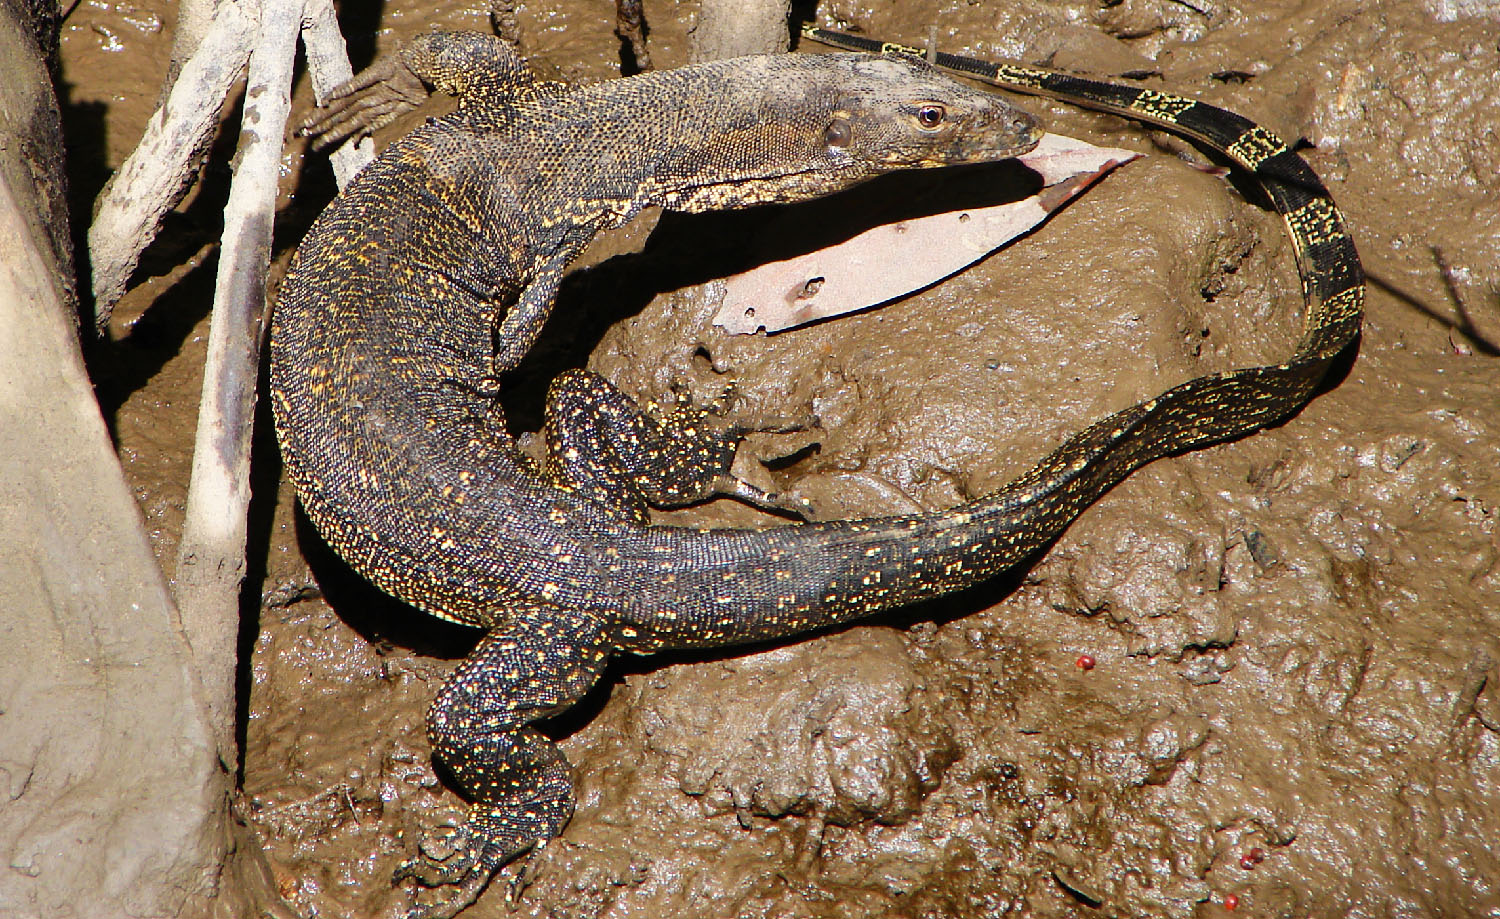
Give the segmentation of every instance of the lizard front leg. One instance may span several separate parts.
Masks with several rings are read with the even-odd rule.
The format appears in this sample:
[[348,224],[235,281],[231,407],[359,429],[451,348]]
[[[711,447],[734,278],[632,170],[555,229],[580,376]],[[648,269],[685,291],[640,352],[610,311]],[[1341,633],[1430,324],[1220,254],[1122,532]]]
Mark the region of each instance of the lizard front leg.
[[516,368],[533,346],[554,306],[559,288],[569,266],[597,232],[598,218],[575,222],[536,270],[535,274],[514,303],[501,314],[497,314],[492,331],[492,348],[491,374],[496,378]]
[[395,55],[384,58],[333,90],[317,111],[298,126],[298,134],[314,136],[313,147],[321,150],[351,137],[371,134],[425,102],[431,89],[461,98],[466,105],[495,106],[526,91],[555,89],[557,84],[539,82],[515,48],[497,36],[471,31],[427,32],[407,42]]
[[596,616],[569,609],[545,608],[514,616],[486,636],[443,686],[428,712],[428,732],[435,756],[443,762],[471,804],[465,823],[444,843],[449,853],[435,856],[425,840],[420,854],[399,866],[393,881],[411,878],[428,887],[455,885],[456,891],[446,900],[413,907],[407,919],[447,919],[471,904],[502,865],[560,833],[572,815],[574,804],[572,781],[564,754],[548,738],[526,725],[571,706],[589,690],[602,671],[614,646],[608,639],[606,623]]

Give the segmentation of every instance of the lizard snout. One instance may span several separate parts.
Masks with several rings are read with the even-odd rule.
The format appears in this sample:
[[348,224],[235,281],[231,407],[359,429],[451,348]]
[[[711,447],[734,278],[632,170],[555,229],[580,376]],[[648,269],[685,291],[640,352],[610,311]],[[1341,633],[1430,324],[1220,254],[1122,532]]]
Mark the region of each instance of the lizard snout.
[[1021,141],[1031,147],[1039,143],[1045,133],[1045,129],[1037,119],[1028,112],[1018,112],[1011,120],[1011,129]]
[[1045,129],[1034,115],[1006,104],[997,114],[993,121],[994,127],[991,132],[991,140],[1006,148],[1015,148],[1009,155],[1016,156],[1028,152],[1037,145],[1045,133]]
[[975,118],[970,129],[955,137],[954,148],[949,152],[950,162],[979,162],[994,161],[1022,155],[1034,149],[1046,131],[1035,116],[996,97],[992,97],[993,104]]

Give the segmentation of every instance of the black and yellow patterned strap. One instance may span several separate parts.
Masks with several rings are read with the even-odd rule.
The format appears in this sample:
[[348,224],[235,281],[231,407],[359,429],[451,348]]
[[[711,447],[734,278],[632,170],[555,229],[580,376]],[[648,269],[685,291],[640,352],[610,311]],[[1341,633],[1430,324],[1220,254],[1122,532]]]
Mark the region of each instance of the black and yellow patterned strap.
[[1035,531],[1059,531],[1065,522],[1131,469],[1159,457],[1242,436],[1292,414],[1311,396],[1331,361],[1359,336],[1366,276],[1343,217],[1313,169],[1280,138],[1246,118],[1208,104],[1151,89],[1117,84],[1025,65],[990,62],[808,26],[802,36],[839,49],[872,53],[898,53],[922,58],[942,69],[1023,93],[1039,95],[1157,125],[1207,144],[1256,177],[1285,221],[1292,240],[1306,304],[1303,333],[1294,353],[1284,363],[1229,371],[1197,378],[1099,421],[1074,435],[1027,473],[969,509],[1020,514]]

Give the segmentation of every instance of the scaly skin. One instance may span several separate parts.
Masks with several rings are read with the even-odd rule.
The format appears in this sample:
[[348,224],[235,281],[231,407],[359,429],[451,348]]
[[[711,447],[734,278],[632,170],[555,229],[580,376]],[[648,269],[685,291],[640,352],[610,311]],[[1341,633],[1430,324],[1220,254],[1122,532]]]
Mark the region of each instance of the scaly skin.
[[[526,460],[504,430],[497,379],[526,353],[551,307],[562,272],[594,234],[653,204],[695,212],[817,197],[892,170],[1002,159],[1028,150],[1040,134],[1033,121],[994,97],[946,80],[917,60],[849,55],[750,57],[572,90],[534,82],[504,44],[469,33],[435,33],[353,86],[319,127],[339,138],[395,114],[428,84],[462,95],[460,110],[398,141],[351,185],[310,230],[282,290],[272,327],[272,397],[287,467],[311,519],[351,565],[390,593],[433,614],[489,630],[442,690],[429,715],[429,737],[474,805],[450,858],[416,857],[397,874],[458,887],[452,897],[410,915],[446,918],[470,903],[500,864],[560,832],[572,811],[572,788],[561,752],[527,725],[578,700],[614,652],[716,646],[788,636],[978,583],[1034,553],[1129,471],[1162,456],[1245,435],[1298,409],[1359,330],[1365,280],[1339,210],[1309,166],[1274,135],[1234,114],[1178,96],[1030,68],[937,54],[938,65],[1006,86],[1074,101],[1178,130],[1214,147],[1258,178],[1291,231],[1307,302],[1304,336],[1287,361],[1198,378],[1089,426],[999,491],[943,512],[748,531],[648,527],[645,507],[678,505],[729,491],[776,507],[778,500],[727,478],[737,433],[687,407],[648,414],[596,375],[572,370],[554,382],[546,419],[547,461]],[[921,53],[813,28],[807,36],[846,47]]]
[[310,519],[348,563],[389,593],[438,616],[489,631],[444,687],[429,713],[429,736],[473,807],[450,858],[418,856],[397,872],[429,885],[457,885],[449,900],[413,910],[412,916],[448,917],[472,901],[499,865],[561,831],[573,809],[571,782],[561,752],[527,725],[580,699],[614,652],[709,646],[795,634],[982,579],[1037,541],[1012,518],[989,523],[967,514],[785,527],[759,533],[647,527],[645,505],[675,506],[726,490],[778,503],[726,478],[737,434],[687,406],[647,415],[601,378],[574,370],[553,383],[546,427],[550,458],[539,466],[523,456],[507,433],[498,400],[499,378],[523,357],[549,313],[563,272],[593,236],[650,206],[702,211],[815,198],[893,170],[998,160],[1027,152],[1041,134],[1032,117],[900,55],[752,56],[573,89],[535,82],[507,45],[474,33],[433,33],[352,86],[324,125],[336,138],[392,115],[418,97],[422,82],[461,95],[460,108],[395,142],[344,191],[308,232],[282,287],[272,324],[271,393],[286,466]]

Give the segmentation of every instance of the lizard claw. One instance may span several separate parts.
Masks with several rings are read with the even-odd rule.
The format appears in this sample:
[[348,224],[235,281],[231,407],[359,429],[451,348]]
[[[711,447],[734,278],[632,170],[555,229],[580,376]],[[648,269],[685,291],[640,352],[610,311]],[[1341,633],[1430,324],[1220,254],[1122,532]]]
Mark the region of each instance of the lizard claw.
[[[522,853],[537,848],[536,840],[524,840],[491,826],[483,812],[473,815],[461,826],[425,839],[419,845],[418,854],[400,864],[392,874],[392,883],[398,885],[409,878],[426,888],[451,887],[453,892],[443,899],[425,904],[415,904],[407,913],[404,919],[449,919],[473,903],[488,885],[500,867]],[[524,884],[536,875],[523,868]]]
[[465,827],[455,827],[450,825],[445,832],[424,838],[419,844],[418,854],[402,862],[393,873],[392,883],[398,885],[409,877],[427,888],[457,883],[469,873],[481,855],[481,847],[475,844],[472,833]]
[[540,875],[543,869],[543,862],[549,840],[541,840],[519,864],[519,868],[511,879],[507,893],[507,899],[512,903],[519,903],[525,891]]
[[367,136],[426,101],[430,92],[419,76],[398,55],[380,61],[333,90],[322,106],[299,125],[297,135],[313,137],[313,149],[320,150],[334,146],[349,138]]

